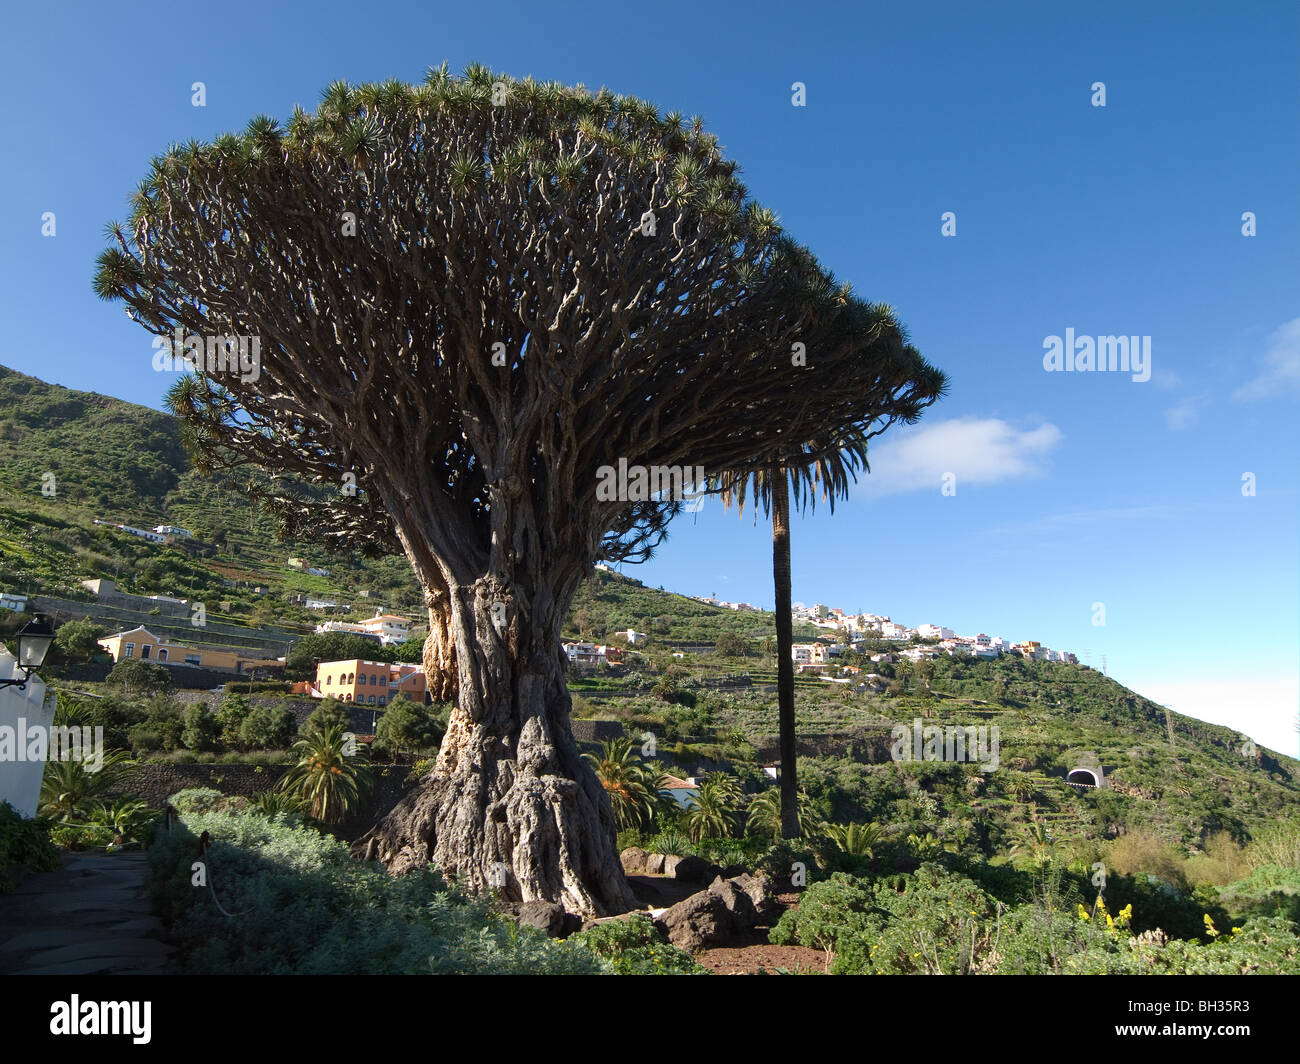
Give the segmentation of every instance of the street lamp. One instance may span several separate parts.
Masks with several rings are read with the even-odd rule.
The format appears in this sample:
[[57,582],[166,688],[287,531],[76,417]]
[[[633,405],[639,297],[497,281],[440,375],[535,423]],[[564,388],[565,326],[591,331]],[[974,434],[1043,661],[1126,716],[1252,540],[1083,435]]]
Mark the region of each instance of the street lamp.
[[19,631],[17,638],[18,648],[18,664],[23,672],[22,677],[0,681],[0,688],[14,686],[23,691],[33,672],[39,669],[43,663],[54,638],[54,631],[43,616],[37,614],[36,618]]

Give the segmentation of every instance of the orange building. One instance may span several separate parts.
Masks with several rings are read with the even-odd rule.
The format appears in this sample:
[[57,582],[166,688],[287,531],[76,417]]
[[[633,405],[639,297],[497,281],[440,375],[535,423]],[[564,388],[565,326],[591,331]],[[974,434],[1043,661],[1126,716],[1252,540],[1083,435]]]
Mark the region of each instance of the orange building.
[[399,694],[412,701],[423,703],[426,699],[427,685],[422,666],[407,664],[392,664],[361,659],[345,659],[331,662],[323,662],[318,665],[315,689],[321,698],[333,698],[340,701],[385,706]]

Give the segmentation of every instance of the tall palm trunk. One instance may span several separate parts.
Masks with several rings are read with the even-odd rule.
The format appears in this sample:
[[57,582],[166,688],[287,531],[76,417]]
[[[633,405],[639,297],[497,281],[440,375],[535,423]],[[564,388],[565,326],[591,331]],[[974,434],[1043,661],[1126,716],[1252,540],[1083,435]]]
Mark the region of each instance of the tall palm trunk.
[[780,468],[772,478],[773,550],[773,565],[776,619],[778,702],[780,765],[781,833],[784,839],[800,838],[800,830],[797,811],[794,686],[792,646],[790,515],[788,471]]

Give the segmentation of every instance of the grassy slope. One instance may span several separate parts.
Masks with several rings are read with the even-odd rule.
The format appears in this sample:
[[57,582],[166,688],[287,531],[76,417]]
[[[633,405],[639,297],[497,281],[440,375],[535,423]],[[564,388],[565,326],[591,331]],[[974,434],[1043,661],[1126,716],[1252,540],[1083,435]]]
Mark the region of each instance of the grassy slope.
[[[318,549],[277,541],[270,521],[244,504],[237,492],[201,479],[190,471],[173,418],[144,407],[47,384],[0,367],[0,588],[56,594],[88,576],[114,576],[129,590],[207,600],[213,620],[306,623],[316,618],[283,602],[284,594],[301,590],[353,600],[359,587],[378,590],[390,608],[413,608],[419,596],[405,559],[328,556]],[[817,734],[883,727],[930,712],[925,724],[997,724],[1001,731],[1002,764],[1044,780],[1062,817],[1087,817],[1100,799],[1052,782],[1084,750],[1111,766],[1118,789],[1099,801],[1140,803],[1147,816],[1186,836],[1217,821],[1230,825],[1295,814],[1300,796],[1300,763],[1270,754],[1259,764],[1242,757],[1236,732],[1174,715],[1176,749],[1169,750],[1163,710],[1087,667],[1014,661],[960,665],[941,659],[934,678],[934,696],[842,698],[832,685],[800,678],[800,731]],[[650,653],[660,657],[669,644],[712,640],[726,630],[758,642],[774,632],[772,613],[736,613],[600,571],[579,591],[566,633],[577,637],[580,617],[594,639],[627,627],[651,633]],[[757,744],[776,734],[774,698],[755,694],[717,699],[716,729],[740,728]],[[92,523],[95,516],[141,525],[176,523],[199,533],[199,549],[160,547]],[[761,656],[722,661],[705,655],[685,663],[697,677],[745,671],[758,683],[771,682],[774,662]],[[300,554],[332,569],[327,579],[287,569],[286,557]],[[222,577],[268,586],[266,599],[221,584]],[[992,703],[993,681],[1001,675],[1011,683],[1007,705]],[[59,494],[50,499],[39,492],[44,472],[55,473]]]

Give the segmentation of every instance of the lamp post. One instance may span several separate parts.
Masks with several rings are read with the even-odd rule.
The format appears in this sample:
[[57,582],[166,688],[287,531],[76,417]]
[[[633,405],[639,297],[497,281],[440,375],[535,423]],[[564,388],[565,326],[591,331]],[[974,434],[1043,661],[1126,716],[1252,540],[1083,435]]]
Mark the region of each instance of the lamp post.
[[18,648],[18,665],[23,673],[22,677],[0,681],[0,688],[14,686],[23,691],[32,673],[42,666],[54,637],[54,631],[42,615],[38,615],[19,631],[17,638]]

